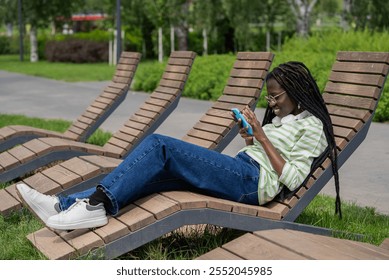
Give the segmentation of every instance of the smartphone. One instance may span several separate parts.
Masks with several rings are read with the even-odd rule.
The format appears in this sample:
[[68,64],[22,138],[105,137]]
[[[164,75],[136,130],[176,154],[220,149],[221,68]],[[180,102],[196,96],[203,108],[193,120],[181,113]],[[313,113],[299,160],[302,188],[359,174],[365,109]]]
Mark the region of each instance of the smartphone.
[[246,128],[247,132],[249,135],[253,135],[253,131],[251,125],[247,122],[245,118],[237,108],[233,108],[231,109],[236,119],[237,120],[241,119],[241,123],[242,127]]

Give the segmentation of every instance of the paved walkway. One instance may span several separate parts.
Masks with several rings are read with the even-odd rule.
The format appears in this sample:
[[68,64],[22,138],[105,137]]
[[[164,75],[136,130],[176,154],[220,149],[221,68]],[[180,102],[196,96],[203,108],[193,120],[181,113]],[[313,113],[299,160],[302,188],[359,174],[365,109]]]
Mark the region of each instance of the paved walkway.
[[[92,82],[68,83],[0,71],[0,114],[22,114],[33,117],[52,118],[63,119],[72,121],[77,118],[100,92],[107,82]],[[361,206],[369,206],[374,207],[380,212],[389,215],[389,148],[388,144],[389,134],[389,124],[373,123],[365,140],[340,170],[341,186],[341,196],[342,200],[352,201]],[[179,138],[183,137],[186,133],[197,121],[210,106],[211,102],[181,98],[178,107],[156,132]],[[127,98],[102,126],[104,130],[113,132],[119,128],[147,97],[146,93],[129,92]],[[244,144],[238,135],[223,152],[233,156]],[[321,192],[326,194],[334,195],[334,186],[332,180]],[[263,109],[257,109],[258,119],[262,119],[264,113]]]

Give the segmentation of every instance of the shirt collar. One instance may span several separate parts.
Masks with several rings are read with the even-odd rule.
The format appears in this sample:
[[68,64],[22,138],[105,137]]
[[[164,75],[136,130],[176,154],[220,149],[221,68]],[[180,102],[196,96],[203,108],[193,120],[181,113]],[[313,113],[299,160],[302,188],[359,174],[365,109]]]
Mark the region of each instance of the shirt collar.
[[304,110],[304,111],[297,115],[290,114],[282,118],[281,118],[277,116],[272,119],[272,121],[273,125],[277,126],[281,126],[284,124],[289,122],[298,120],[303,119],[306,117],[311,116],[311,114],[306,110]]

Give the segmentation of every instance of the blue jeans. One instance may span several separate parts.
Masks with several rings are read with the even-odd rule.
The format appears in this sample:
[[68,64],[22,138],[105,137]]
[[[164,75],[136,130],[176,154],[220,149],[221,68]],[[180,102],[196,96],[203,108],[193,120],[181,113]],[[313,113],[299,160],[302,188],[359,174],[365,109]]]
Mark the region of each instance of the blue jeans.
[[[249,204],[258,205],[258,194],[259,164],[243,152],[234,157],[229,156],[176,139],[161,135],[153,134],[144,139],[141,144],[125,158],[121,164],[101,181],[98,187],[101,187],[111,201],[112,207],[108,207],[107,212],[115,216],[121,208],[140,198],[156,192],[178,190],[188,190],[205,194],[216,197]],[[59,196],[62,211],[66,209],[75,202],[76,198],[88,198],[97,188],[93,187],[87,190],[66,196]]]

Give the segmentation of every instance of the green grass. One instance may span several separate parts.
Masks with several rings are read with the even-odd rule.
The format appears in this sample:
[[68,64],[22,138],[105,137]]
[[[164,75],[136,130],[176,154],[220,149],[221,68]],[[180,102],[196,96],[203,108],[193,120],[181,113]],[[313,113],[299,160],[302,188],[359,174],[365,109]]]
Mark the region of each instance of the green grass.
[[115,66],[110,66],[106,63],[85,64],[63,63],[51,63],[47,61],[39,61],[36,63],[30,63],[27,57],[23,62],[19,61],[19,56],[15,55],[0,55],[0,69],[11,72],[15,72],[23,74],[42,77],[70,82],[87,81],[104,81],[111,80],[115,70]]
[[[47,120],[40,118],[35,118],[27,117],[23,115],[12,115],[0,114],[0,127],[11,125],[24,125],[44,129],[60,132],[64,132],[71,124],[71,122],[63,120],[58,119],[54,120]],[[103,146],[108,140],[112,134],[98,129],[88,138],[87,143]]]
[[[334,198],[328,196],[318,195],[309,205],[298,218],[296,222],[340,231],[346,233],[336,237],[357,240],[370,243],[378,246],[384,239],[389,237],[389,216],[377,213],[373,207],[359,207],[352,203],[343,202],[343,217],[342,221],[334,213]],[[214,226],[208,226],[201,230],[189,229],[185,231],[177,231],[155,240],[119,257],[119,259],[125,259],[134,260],[139,259],[146,260],[169,259],[173,260],[182,259],[193,259],[208,251],[221,245],[241,235],[243,232],[230,229],[224,229]],[[8,217],[0,216],[0,259],[14,260],[45,259],[45,257],[36,250],[26,238],[26,235],[44,227],[28,210],[22,210],[14,213]],[[68,126],[69,122],[58,120],[45,120],[37,118],[32,119],[21,116],[0,115],[0,127],[10,124],[28,124],[43,128],[50,128],[62,132]],[[104,144],[110,134],[100,130],[95,136],[94,143]],[[7,184],[0,184],[0,188],[7,186]],[[362,240],[357,236],[362,234]]]

